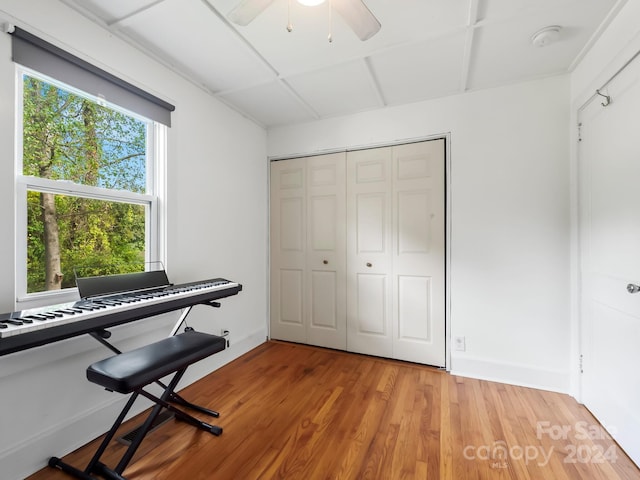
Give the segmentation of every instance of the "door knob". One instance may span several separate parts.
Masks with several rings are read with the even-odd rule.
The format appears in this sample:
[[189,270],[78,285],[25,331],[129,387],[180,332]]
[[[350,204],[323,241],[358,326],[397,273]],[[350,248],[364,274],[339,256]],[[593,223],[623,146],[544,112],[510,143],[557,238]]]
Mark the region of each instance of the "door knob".
[[323,264],[326,265],[329,263],[328,260],[323,260]]
[[372,267],[372,263],[368,262],[366,264],[367,267]]
[[632,285],[631,283],[627,285],[627,291],[632,294],[640,292],[640,286],[633,284]]

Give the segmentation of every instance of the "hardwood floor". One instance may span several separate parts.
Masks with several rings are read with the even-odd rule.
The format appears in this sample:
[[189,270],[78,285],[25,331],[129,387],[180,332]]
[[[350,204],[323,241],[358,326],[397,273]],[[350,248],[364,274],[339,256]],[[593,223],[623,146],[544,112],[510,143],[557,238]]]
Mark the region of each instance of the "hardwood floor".
[[[358,479],[554,479],[640,479],[640,471],[601,428],[588,411],[566,395],[454,376],[429,367],[293,344],[268,342],[180,392],[187,399],[222,412],[216,423],[225,429],[220,438],[173,420],[148,435],[124,475],[131,480],[192,479],[250,480],[255,479]],[[68,462],[83,469],[96,448],[94,442],[65,457]],[[103,458],[104,463],[114,466],[125,448],[114,441]],[[30,480],[52,480],[69,478],[61,472],[48,468],[31,476]]]

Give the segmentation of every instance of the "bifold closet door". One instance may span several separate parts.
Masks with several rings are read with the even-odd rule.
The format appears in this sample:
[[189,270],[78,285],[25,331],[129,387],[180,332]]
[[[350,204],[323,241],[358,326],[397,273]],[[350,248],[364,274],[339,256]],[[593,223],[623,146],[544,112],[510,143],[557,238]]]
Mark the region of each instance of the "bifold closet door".
[[339,153],[271,163],[271,338],[280,339],[339,349],[346,350],[345,223],[345,153]]
[[393,358],[392,323],[392,297],[391,254],[392,235],[391,202],[391,159],[392,151],[391,147],[386,147],[349,152],[347,156],[347,351]]
[[346,350],[346,266],[345,159],[345,152],[312,157],[307,159],[307,252],[306,275],[307,343],[313,345]]
[[270,307],[271,315],[270,336],[275,339],[304,343],[307,337],[305,318],[305,306],[306,236],[306,171],[304,158],[271,163],[270,234],[271,263],[270,284],[271,298]]
[[439,366],[445,366],[445,186],[444,170],[445,162],[444,139],[404,145],[349,152],[347,161],[347,350]]
[[271,327],[270,334],[273,338],[440,366],[445,366],[445,162],[444,139],[411,144],[274,162],[271,167]]
[[445,363],[445,161],[444,139],[393,147],[392,156],[392,231],[393,299],[392,318],[393,358],[444,367]]

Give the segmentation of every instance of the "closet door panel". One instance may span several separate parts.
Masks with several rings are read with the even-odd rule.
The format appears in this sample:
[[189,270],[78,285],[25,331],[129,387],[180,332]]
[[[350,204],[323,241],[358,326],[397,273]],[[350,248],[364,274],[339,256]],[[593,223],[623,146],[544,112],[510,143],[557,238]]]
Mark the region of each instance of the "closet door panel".
[[444,171],[445,162],[444,139],[393,147],[392,165],[393,177],[393,245],[392,254],[393,276],[393,346],[394,358],[438,366],[445,366],[445,186]]
[[391,248],[391,148],[381,148],[368,150],[349,152],[347,159],[347,315],[347,350],[355,352],[388,357],[392,357],[391,292],[390,262]]
[[294,197],[292,198],[280,198],[279,203],[280,226],[279,236],[280,240],[279,249],[284,255],[282,259],[286,261],[287,255],[294,256],[295,254],[304,255],[304,237],[305,233],[304,228],[304,198],[300,197]]
[[309,216],[309,231],[310,247],[313,252],[334,252],[336,248],[337,219],[338,201],[335,195],[318,195],[310,197]]
[[279,280],[279,288],[280,292],[286,292],[286,294],[279,294],[278,301],[279,321],[284,324],[297,327],[304,327],[303,310],[303,297],[302,293],[303,277],[304,271],[281,268],[278,270]]
[[386,299],[388,296],[387,275],[381,274],[358,274],[357,279],[356,292],[355,296],[358,302],[355,317],[357,332],[358,336],[376,336],[384,338],[388,337],[389,333],[387,326],[388,322],[385,314],[386,310]]
[[431,341],[431,334],[432,330],[431,321],[431,301],[432,293],[430,277],[410,276],[402,275],[398,277],[398,339],[409,341],[420,341],[427,342]]
[[307,220],[306,293],[307,343],[319,346],[344,350],[346,346],[346,338],[345,219],[345,153],[339,153],[306,158],[307,174],[306,196],[307,200]]
[[356,250],[358,254],[365,255],[384,255],[387,246],[386,241],[387,230],[386,226],[388,205],[388,194],[384,192],[375,192],[369,193],[357,194],[355,198],[356,236],[357,245]]
[[311,271],[311,307],[310,326],[313,328],[320,328],[329,329],[336,331],[339,327],[337,313],[337,285],[336,272],[320,271]]
[[298,342],[306,342],[305,310],[306,306],[304,297],[306,278],[306,215],[305,170],[304,162],[297,160],[271,163],[271,196],[270,200],[271,222],[271,232],[270,247],[271,251],[270,298],[270,338]]
[[399,192],[397,196],[397,206],[398,224],[397,237],[398,255],[427,254],[430,250],[432,225],[431,225],[433,218],[431,214],[431,190],[406,191]]

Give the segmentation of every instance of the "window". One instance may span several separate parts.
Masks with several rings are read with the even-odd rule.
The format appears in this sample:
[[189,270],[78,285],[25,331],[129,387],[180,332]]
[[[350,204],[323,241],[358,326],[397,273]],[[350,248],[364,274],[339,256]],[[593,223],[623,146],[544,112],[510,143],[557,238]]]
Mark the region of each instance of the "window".
[[19,147],[16,173],[17,211],[17,291],[19,299],[41,293],[75,288],[75,272],[80,271],[82,276],[143,271],[149,262],[161,260],[160,243],[159,201],[166,126],[135,114],[33,71],[18,67],[19,118],[17,122]]

